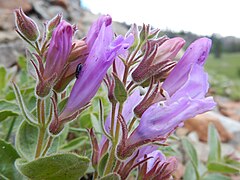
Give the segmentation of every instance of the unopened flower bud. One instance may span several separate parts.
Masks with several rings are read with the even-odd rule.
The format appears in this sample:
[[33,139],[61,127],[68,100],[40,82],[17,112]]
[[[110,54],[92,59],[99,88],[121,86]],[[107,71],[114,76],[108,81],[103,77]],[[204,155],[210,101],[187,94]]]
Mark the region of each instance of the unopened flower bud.
[[98,144],[97,138],[92,128],[88,130],[89,135],[91,140],[93,152],[92,153],[92,166],[95,168],[93,169],[97,169],[97,166],[99,162],[99,152],[100,152]]
[[16,25],[21,34],[26,38],[31,41],[35,41],[37,40],[39,36],[39,32],[38,28],[36,24],[32,19],[25,15],[25,14],[21,8],[20,9],[16,9],[15,12]]
[[62,19],[62,14],[59,14],[57,15],[47,23],[47,32],[48,30],[47,35],[47,39],[50,39],[52,35],[53,30],[58,26]]
[[88,53],[88,50],[86,42],[83,40],[75,40],[73,43],[71,52],[68,59],[68,62],[71,62],[77,60],[79,57],[84,56]]
[[[159,42],[154,43],[150,41],[147,42],[145,49],[145,53],[142,60],[136,69],[133,71],[132,76],[133,80],[138,83],[141,83],[155,75],[159,74],[166,70],[166,66],[170,64],[184,44],[185,44],[185,42],[182,38],[178,37],[167,40],[166,41],[163,37],[163,44],[161,41]],[[160,46],[158,45],[161,44]]]
[[142,114],[153,104],[157,102],[158,102],[164,98],[164,97],[161,92],[162,90],[159,82],[151,91],[151,89],[147,90],[149,91],[145,96],[143,99],[134,109],[135,116],[141,118]]
[[60,23],[62,19],[62,14],[59,14],[57,15],[53,18],[47,23],[47,30],[50,31],[51,31],[58,26],[59,22]]

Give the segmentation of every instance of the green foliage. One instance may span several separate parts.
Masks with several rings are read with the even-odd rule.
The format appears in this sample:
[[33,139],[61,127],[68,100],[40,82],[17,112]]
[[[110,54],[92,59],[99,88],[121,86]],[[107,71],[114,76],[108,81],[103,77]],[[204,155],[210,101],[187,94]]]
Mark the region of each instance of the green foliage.
[[209,74],[209,78],[211,86],[212,89],[219,95],[227,96],[234,100],[240,100],[240,80],[239,82],[240,74],[240,53],[224,53],[221,57],[220,59],[215,59],[213,55],[210,55],[207,61],[205,66],[206,70]]
[[33,115],[29,111],[26,106],[20,91],[16,84],[14,83],[13,82],[13,87],[15,94],[16,98],[18,102],[19,107],[22,113],[22,114],[28,123],[33,125],[37,126],[36,121]]
[[185,149],[190,159],[195,171],[196,177],[198,180],[199,178],[198,166],[199,162],[196,150],[192,144],[186,139],[183,139],[182,141],[184,149]]
[[189,161],[186,165],[184,174],[183,179],[186,180],[196,180],[197,179],[196,175],[197,174],[192,172],[195,172],[195,169],[191,161]]
[[84,144],[85,144],[88,139],[88,137],[86,136],[81,136],[83,137],[78,137],[70,141],[65,144],[63,144],[60,148],[61,151],[63,151],[67,152],[72,151],[78,148]]
[[240,172],[239,168],[229,165],[225,163],[217,162],[211,162],[207,164],[208,171],[211,172],[226,173],[240,173]]
[[20,114],[18,106],[14,103],[4,100],[0,100],[0,122],[8,118],[8,117],[15,116],[19,116]]
[[29,124],[25,121],[23,121],[19,127],[16,136],[16,148],[19,153],[21,156],[29,161],[33,160],[35,156],[36,147],[37,143],[38,133],[38,128]]
[[[18,172],[14,165],[15,160],[18,158],[19,158],[19,156],[17,152],[13,147],[12,145],[0,139],[0,177],[2,176],[3,178],[10,179],[19,179],[19,180],[23,179],[22,175]],[[1,177],[0,179],[2,179]]]
[[204,180],[231,180],[231,178],[220,174],[208,174],[210,175],[206,175],[203,179]]
[[100,180],[121,180],[121,177],[116,173],[111,173],[101,178]]
[[[190,159],[191,160],[187,163],[184,175],[184,180],[192,180],[196,179],[197,180],[201,179],[206,180],[213,180],[217,179],[226,180],[231,179],[227,176],[223,175],[224,174],[236,174],[240,173],[240,163],[235,160],[229,156],[225,157],[222,157],[221,152],[221,144],[218,133],[214,126],[214,125],[211,124],[208,129],[208,141],[209,149],[208,160],[206,165],[204,165],[198,160],[197,155],[196,149],[194,147],[187,139],[182,139],[183,146],[188,155]],[[195,173],[192,172],[195,171]]]
[[216,161],[220,161],[221,159],[221,144],[220,140],[218,136],[218,133],[213,124],[210,124],[208,130],[208,142],[210,149],[208,157],[208,162]]
[[7,72],[5,68],[0,66],[0,92],[2,92],[6,86],[7,80],[6,82],[6,78]]
[[107,162],[109,155],[107,152],[101,159],[98,166],[98,172],[100,176],[103,176],[103,172],[104,173]]
[[89,165],[89,160],[88,158],[79,156],[75,154],[59,154],[55,155],[49,156],[42,158],[40,158],[30,162],[28,162],[23,159],[19,159],[16,161],[16,165],[19,171],[23,174],[29,178],[34,180],[35,179],[56,180],[60,179],[63,180],[76,180],[83,176],[85,173]]

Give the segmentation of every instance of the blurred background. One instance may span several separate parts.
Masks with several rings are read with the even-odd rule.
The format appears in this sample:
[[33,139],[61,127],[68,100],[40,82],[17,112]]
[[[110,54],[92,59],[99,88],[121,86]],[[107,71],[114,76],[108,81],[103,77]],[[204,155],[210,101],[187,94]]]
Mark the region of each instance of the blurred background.
[[[185,126],[177,131],[177,136],[188,136],[192,139],[202,161],[206,160],[206,155],[207,127],[210,122],[215,124],[220,135],[223,146],[223,153],[236,153],[240,158],[240,32],[239,13],[240,1],[236,0],[221,1],[213,0],[170,0],[166,1],[162,0],[144,0],[140,1],[136,0],[70,0],[0,0],[0,66],[4,66],[9,71],[14,68],[19,72],[21,71],[22,58],[25,54],[26,43],[20,39],[15,31],[13,11],[16,8],[22,7],[25,13],[36,21],[39,26],[40,31],[44,27],[39,25],[53,17],[58,13],[63,13],[63,18],[77,25],[78,29],[77,36],[80,38],[84,37],[90,25],[101,14],[109,14],[112,16],[114,29],[117,34],[125,34],[132,23],[137,23],[140,27],[143,23],[150,24],[155,28],[161,29],[161,35],[166,35],[170,37],[180,36],[186,40],[186,44],[179,57],[183,54],[188,45],[195,40],[200,37],[206,36],[212,39],[213,43],[210,55],[206,63],[206,70],[209,74],[210,88],[209,95],[213,95],[218,105],[214,110],[186,121]],[[184,170],[180,169],[177,176],[181,177]],[[2,81],[2,77],[1,70],[0,75],[0,81]]]

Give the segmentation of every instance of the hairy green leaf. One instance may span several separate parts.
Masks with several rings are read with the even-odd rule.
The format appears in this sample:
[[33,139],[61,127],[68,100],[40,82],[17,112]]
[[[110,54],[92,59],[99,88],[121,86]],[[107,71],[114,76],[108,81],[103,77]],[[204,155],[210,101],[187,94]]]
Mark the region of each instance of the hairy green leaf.
[[19,158],[19,156],[18,154],[11,144],[8,143],[3,140],[0,140],[0,178],[2,174],[3,179],[4,178],[13,179],[23,179],[22,175],[18,172],[14,165],[15,160],[18,158]]
[[208,163],[212,162],[213,161],[220,161],[221,159],[221,144],[220,142],[218,133],[213,124],[210,124],[208,130],[208,144],[210,149],[208,157]]
[[20,172],[29,178],[33,180],[38,180],[42,179],[47,180],[77,180],[84,175],[89,165],[89,160],[88,158],[79,156],[75,154],[69,154],[59,154],[38,159],[30,162],[26,162],[26,161],[22,159],[18,159],[16,162],[16,165]]

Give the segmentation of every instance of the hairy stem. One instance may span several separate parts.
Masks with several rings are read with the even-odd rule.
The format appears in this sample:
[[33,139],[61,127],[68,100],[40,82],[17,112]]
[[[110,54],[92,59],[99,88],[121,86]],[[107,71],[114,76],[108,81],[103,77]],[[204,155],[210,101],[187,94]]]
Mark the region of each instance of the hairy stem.
[[35,159],[39,157],[40,157],[41,153],[44,140],[45,132],[46,132],[45,119],[45,105],[44,100],[40,99],[38,99],[37,102],[37,109],[38,113],[37,111],[38,119],[39,130],[37,145],[36,150]]
[[[116,128],[115,135],[113,138],[112,144],[112,148],[110,154],[106,167],[104,174],[105,175],[109,174],[112,170],[114,165],[114,163],[117,158],[115,156],[115,152],[118,142],[120,130],[120,124],[117,120],[116,124]],[[118,112],[118,116],[120,116],[122,112],[123,105],[121,103],[119,106]]]
[[49,136],[48,139],[47,143],[43,151],[42,156],[45,156],[47,152],[51,146],[52,142],[54,138],[55,137]]
[[113,139],[114,136],[114,128],[115,114],[116,104],[114,103],[112,103],[112,107],[111,118],[111,123],[110,134]]
[[35,159],[39,157],[40,157],[42,149],[42,147],[44,139],[45,131],[46,131],[45,127],[40,127],[39,130],[38,140],[37,145],[35,157]]

